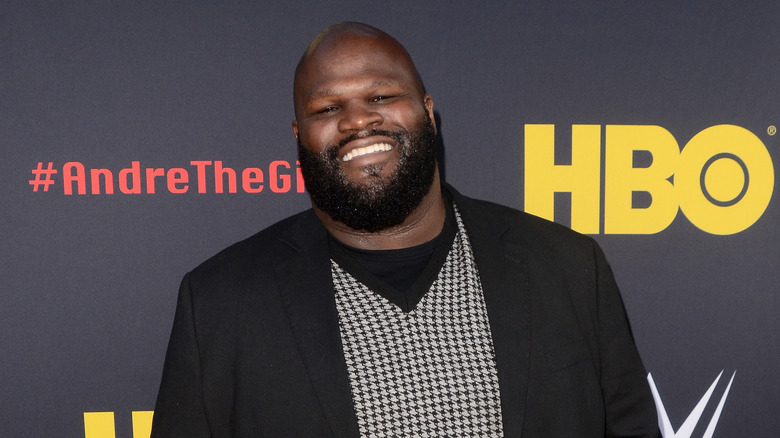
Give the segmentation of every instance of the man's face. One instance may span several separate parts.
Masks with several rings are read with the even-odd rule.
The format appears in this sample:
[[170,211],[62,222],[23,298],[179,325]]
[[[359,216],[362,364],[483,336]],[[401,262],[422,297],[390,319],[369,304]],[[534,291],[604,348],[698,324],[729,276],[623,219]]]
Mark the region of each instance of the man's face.
[[423,92],[415,71],[402,48],[381,39],[352,35],[342,35],[322,44],[306,62],[296,78],[295,89],[296,120],[292,124],[299,146],[299,155],[304,178],[314,205],[351,228],[375,231],[400,223],[420,202],[431,186],[436,167],[433,140],[435,133],[432,114],[432,98]]

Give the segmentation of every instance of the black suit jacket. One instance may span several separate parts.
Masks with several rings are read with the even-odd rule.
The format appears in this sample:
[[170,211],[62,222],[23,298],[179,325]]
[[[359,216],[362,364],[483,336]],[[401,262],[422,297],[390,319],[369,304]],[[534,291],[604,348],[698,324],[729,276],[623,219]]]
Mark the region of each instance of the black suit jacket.
[[[152,437],[355,437],[359,435],[341,343],[330,270],[326,230],[310,209],[278,223],[214,256],[183,278],[154,417]],[[619,293],[603,254],[593,240],[555,224],[506,207],[453,194],[473,248],[483,288],[496,356],[505,437],[632,437],[659,436],[656,413]]]

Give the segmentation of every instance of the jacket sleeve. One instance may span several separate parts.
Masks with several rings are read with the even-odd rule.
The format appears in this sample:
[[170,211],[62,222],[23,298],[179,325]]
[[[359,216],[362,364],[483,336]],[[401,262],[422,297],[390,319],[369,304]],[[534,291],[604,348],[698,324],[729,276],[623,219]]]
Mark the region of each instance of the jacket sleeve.
[[188,273],[183,279],[180,287],[174,321],[165,360],[161,383],[154,412],[151,438],[169,438],[174,437],[191,438],[210,437],[209,426],[205,413],[202,395],[201,374],[197,334],[194,322],[192,298]]
[[634,341],[621,297],[613,275],[601,249],[594,245],[597,281],[597,325],[600,354],[600,374],[606,417],[606,437],[660,437],[656,410],[646,378],[647,374],[643,366]]

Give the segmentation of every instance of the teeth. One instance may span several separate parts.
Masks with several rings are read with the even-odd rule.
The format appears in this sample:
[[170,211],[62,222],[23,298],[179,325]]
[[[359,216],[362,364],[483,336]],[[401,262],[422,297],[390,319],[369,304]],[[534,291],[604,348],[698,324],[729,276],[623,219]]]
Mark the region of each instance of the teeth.
[[351,151],[343,157],[343,161],[346,162],[356,157],[362,156],[371,153],[391,150],[392,146],[386,143],[377,143],[364,147],[355,149]]

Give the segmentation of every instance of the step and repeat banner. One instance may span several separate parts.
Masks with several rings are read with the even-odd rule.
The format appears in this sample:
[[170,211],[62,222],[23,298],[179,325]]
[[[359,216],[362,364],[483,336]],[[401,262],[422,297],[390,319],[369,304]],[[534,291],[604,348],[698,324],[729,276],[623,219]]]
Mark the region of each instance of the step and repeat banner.
[[310,40],[326,25],[345,20],[369,22],[396,37],[409,49],[433,98],[444,147],[442,166],[446,179],[465,194],[517,207],[593,236],[603,246],[620,285],[666,437],[774,437],[780,428],[780,212],[775,171],[780,163],[780,35],[778,2],[456,2],[303,1],[297,2],[1,2],[0,7],[0,109],[2,245],[0,275],[0,436],[13,437],[147,438],[181,276],[218,250],[310,205],[299,172],[292,130],[292,81],[295,64]]

